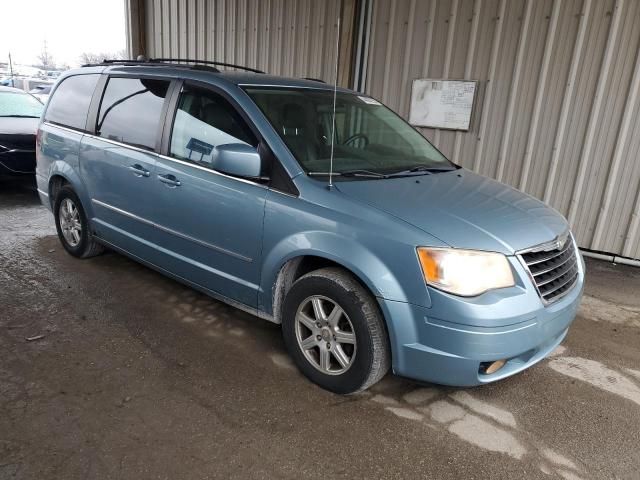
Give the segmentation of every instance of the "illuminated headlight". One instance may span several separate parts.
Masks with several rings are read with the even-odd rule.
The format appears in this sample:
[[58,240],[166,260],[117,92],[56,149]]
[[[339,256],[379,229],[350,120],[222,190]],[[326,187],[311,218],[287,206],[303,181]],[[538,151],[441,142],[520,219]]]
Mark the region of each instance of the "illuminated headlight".
[[477,296],[489,290],[514,286],[515,284],[513,274],[507,258],[502,254],[491,252],[445,248],[418,247],[417,252],[425,280],[429,285],[453,294],[463,296]]

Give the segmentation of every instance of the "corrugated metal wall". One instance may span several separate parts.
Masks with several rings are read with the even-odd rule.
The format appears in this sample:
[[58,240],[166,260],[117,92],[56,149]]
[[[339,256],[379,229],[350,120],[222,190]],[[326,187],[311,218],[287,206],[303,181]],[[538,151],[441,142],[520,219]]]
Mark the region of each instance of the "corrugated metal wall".
[[365,90],[408,118],[411,83],[414,78],[474,79],[481,81],[470,132],[423,129],[424,133],[457,163],[508,183],[550,203],[570,220],[579,243],[583,247],[640,259],[640,163],[638,159],[640,144],[640,56],[640,1],[633,0],[373,0]]
[[[364,77],[365,90],[407,117],[412,79],[421,78],[479,79],[479,90],[470,132],[423,130],[453,160],[466,167],[508,183],[550,203],[570,219],[581,247],[640,259],[640,120],[640,56],[640,0],[372,0]],[[342,5],[354,0],[129,0],[144,17],[146,55],[222,60],[258,68],[275,74],[333,79],[336,21]],[[343,19],[343,28],[354,19]]]
[[340,13],[341,0],[318,1],[310,0],[146,0],[143,5],[146,18],[146,54],[151,57],[194,58],[228,62],[260,69],[273,74],[298,77],[310,77],[328,80],[333,78],[335,65],[337,19]]

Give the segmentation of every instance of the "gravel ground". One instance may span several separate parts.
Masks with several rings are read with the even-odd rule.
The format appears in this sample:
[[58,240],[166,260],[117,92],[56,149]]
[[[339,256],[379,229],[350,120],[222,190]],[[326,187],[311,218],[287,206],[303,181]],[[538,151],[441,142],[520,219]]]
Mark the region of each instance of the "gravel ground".
[[550,358],[523,373],[499,383],[467,390],[416,384],[390,375],[369,391],[352,397],[335,396],[310,384],[295,370],[285,353],[278,327],[215,301],[112,252],[83,262],[66,254],[57,240],[51,214],[41,206],[30,182],[0,182],[0,479],[47,479],[366,478],[510,479],[517,478],[640,478],[640,269],[588,260],[587,296],[567,339]]

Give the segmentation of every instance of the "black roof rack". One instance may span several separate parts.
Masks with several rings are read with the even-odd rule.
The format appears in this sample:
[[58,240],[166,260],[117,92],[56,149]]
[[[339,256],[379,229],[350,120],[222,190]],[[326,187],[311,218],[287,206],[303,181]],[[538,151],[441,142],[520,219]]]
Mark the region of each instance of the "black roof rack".
[[[100,63],[83,65],[83,67],[102,65],[147,65],[151,66],[168,65],[174,65],[187,66],[183,64],[194,64],[191,68],[206,68],[206,66],[220,66],[234,68],[251,72],[263,74],[266,72],[259,70],[244,66],[223,62],[178,58],[149,58],[151,59],[139,60],[125,60],[105,59]],[[214,67],[208,69],[217,72],[221,71]]]
[[197,60],[191,59],[169,58],[153,58],[148,60],[151,62],[180,62],[200,64],[218,66],[229,67],[256,73],[264,74],[265,72],[261,70],[239,65],[223,62],[213,61]]

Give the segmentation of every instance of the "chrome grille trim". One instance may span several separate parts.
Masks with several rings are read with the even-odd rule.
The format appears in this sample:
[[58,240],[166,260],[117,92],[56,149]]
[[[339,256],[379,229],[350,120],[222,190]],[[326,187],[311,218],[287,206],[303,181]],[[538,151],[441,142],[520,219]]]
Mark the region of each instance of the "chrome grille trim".
[[539,253],[545,253],[545,255],[540,256],[529,262],[528,265],[535,265],[544,262],[553,258],[567,251],[571,243],[567,242],[559,253],[556,247],[551,252],[547,251],[541,252],[537,251],[525,252],[521,252],[522,254],[527,253],[532,253],[530,254]]
[[579,260],[572,236],[568,232],[551,242],[536,246],[517,253],[518,258],[527,271],[541,299],[545,305],[555,302],[570,292],[577,281],[579,273]]
[[536,283],[539,288],[540,288],[558,279],[562,276],[568,273],[575,268],[575,259],[570,257],[571,264],[566,265],[566,261],[562,263],[566,267],[559,267],[554,269],[549,272],[546,272],[551,275],[544,280]]
[[552,266],[536,272],[532,274],[535,277],[547,273],[565,264],[570,261],[575,261],[575,258],[572,256],[568,256],[567,259],[562,262],[556,266]]

